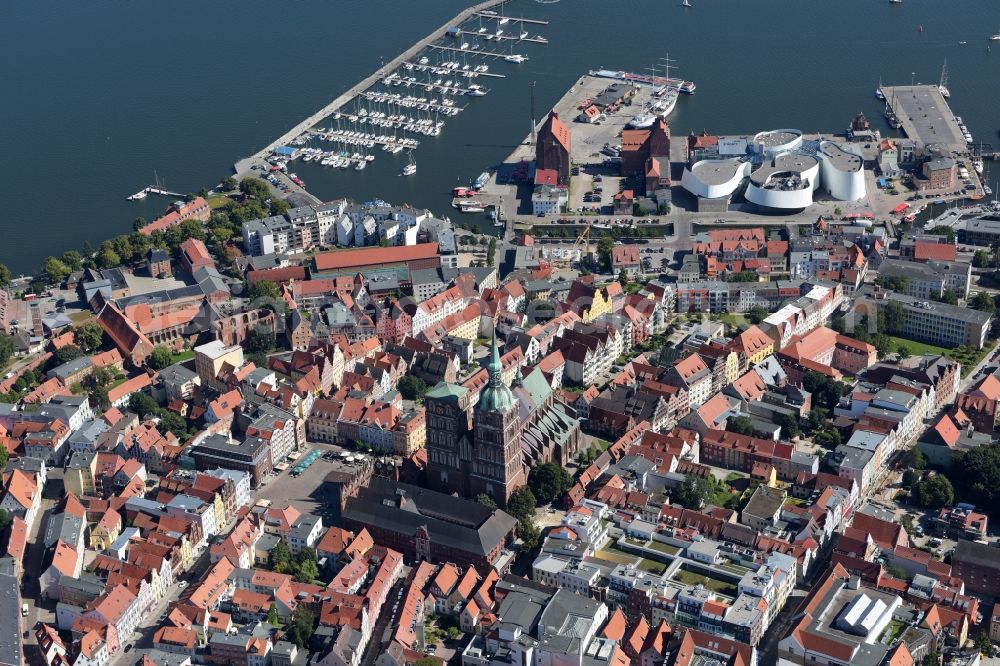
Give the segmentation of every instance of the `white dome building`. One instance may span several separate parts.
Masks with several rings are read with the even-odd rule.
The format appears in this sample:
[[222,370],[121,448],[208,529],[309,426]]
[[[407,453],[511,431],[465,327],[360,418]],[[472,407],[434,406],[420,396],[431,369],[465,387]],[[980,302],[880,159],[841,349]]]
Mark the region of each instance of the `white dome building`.
[[750,175],[752,165],[748,161],[737,159],[726,159],[724,160],[701,160],[684,168],[681,183],[682,187],[695,196],[706,199],[717,199],[731,196],[738,188],[744,179]]
[[[751,174],[745,197],[748,201],[764,207],[779,210],[798,210],[806,208],[813,203],[813,193],[819,185],[820,167],[818,159],[803,153],[788,152],[778,155]],[[801,145],[801,133],[798,141]]]
[[824,187],[834,199],[844,201],[854,201],[862,198],[866,195],[866,190],[862,158],[839,145],[830,141],[822,141],[819,146],[819,155],[821,166],[821,173]]
[[797,150],[803,145],[803,135],[800,130],[792,129],[778,129],[769,131],[761,132],[754,136],[751,142],[756,152],[761,155],[765,161],[772,160],[780,154]]

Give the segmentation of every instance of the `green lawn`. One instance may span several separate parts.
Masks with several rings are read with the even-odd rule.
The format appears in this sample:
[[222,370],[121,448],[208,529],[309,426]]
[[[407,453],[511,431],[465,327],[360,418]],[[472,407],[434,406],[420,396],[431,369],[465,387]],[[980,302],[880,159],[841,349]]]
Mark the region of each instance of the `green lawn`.
[[666,568],[666,565],[652,560],[642,559],[639,564],[639,568],[645,571],[658,575],[662,575]]
[[211,209],[215,209],[220,208],[224,206],[231,201],[228,196],[222,195],[216,195],[208,198],[208,203]]
[[890,621],[890,622],[885,631],[881,642],[886,645],[891,645],[894,640],[899,636],[906,627],[906,625],[894,619]]
[[651,549],[670,555],[677,555],[680,549],[678,547],[660,542],[653,541],[647,546]]
[[892,336],[888,337],[892,341],[894,349],[901,346],[905,347],[913,356],[928,354],[945,354],[952,350],[925,343],[906,339]]
[[605,549],[598,550],[594,553],[598,558],[618,563],[626,564],[630,564],[642,559],[636,555],[631,555],[612,547]]
[[741,327],[745,328],[750,326],[750,323],[744,315],[736,313],[724,313],[718,316],[719,321],[723,322],[730,329],[736,329]]
[[681,568],[677,570],[674,579],[680,582],[690,585],[695,585],[700,584],[710,590],[729,596],[735,597],[738,592],[737,587],[719,579],[713,578]]
[[897,337],[888,336],[894,347],[903,346],[914,356],[926,354],[943,355],[958,361],[962,364],[962,373],[963,377],[967,376],[978,363],[996,347],[996,341],[990,341],[980,350],[970,351],[964,347],[954,348],[946,348],[930,344]]
[[194,358],[195,354],[193,350],[185,350],[178,353],[173,354],[171,359],[173,363],[177,363],[189,360]]

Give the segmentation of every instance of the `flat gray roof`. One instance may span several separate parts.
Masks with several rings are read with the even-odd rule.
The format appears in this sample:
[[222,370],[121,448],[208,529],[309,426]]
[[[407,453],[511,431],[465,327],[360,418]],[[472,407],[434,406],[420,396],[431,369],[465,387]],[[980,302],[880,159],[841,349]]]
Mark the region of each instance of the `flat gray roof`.
[[902,128],[908,138],[917,140],[925,145],[938,144],[945,150],[963,152],[967,150],[967,143],[946,100],[942,96],[936,85],[917,85],[884,87],[883,92],[898,119],[902,124]]
[[707,185],[720,185],[729,181],[733,178],[743,162],[737,159],[728,159],[726,160],[709,160],[696,163],[691,169],[692,174],[696,176],[701,182]]
[[801,132],[794,130],[774,130],[759,133],[754,138],[754,143],[767,147],[780,146],[788,143],[802,136]]
[[834,167],[841,171],[850,172],[856,172],[861,170],[863,166],[863,161],[861,157],[853,153],[846,150],[838,144],[829,141],[825,141],[820,144],[820,152],[832,161]]

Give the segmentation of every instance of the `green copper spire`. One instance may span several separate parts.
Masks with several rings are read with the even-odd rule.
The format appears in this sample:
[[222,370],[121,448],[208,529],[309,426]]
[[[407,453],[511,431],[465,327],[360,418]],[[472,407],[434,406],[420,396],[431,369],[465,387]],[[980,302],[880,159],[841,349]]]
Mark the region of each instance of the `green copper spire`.
[[491,412],[506,412],[514,405],[514,397],[511,391],[502,381],[502,364],[494,328],[491,346],[491,355],[487,367],[489,375],[489,383],[481,392],[478,407],[481,411]]

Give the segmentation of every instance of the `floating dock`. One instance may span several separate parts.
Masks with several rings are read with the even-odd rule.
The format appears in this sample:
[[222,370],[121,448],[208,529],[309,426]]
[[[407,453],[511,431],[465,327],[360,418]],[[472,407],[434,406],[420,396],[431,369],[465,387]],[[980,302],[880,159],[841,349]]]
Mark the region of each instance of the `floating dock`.
[[[474,16],[481,16],[485,18],[502,18],[498,14],[486,12],[493,7],[503,4],[506,0],[485,0],[462,11],[392,60],[383,65],[370,75],[356,84],[253,155],[239,161],[233,166],[238,175],[249,174],[255,164],[259,164],[265,157],[273,152],[277,147],[288,144],[374,85],[400,68],[404,63],[414,60],[419,53],[449,33],[454,26],[461,25]],[[522,21],[528,23],[543,24],[547,22],[528,19],[506,17],[510,21]],[[466,51],[474,54],[476,51]]]

